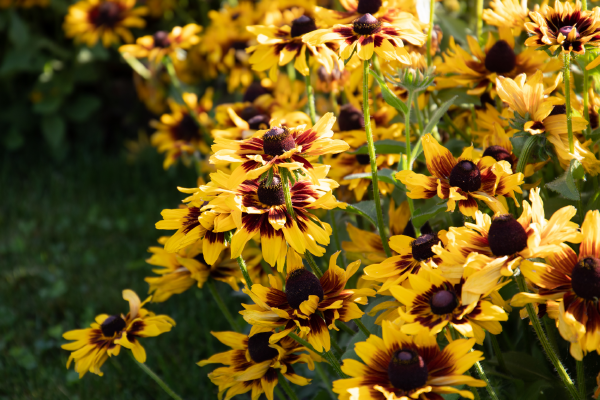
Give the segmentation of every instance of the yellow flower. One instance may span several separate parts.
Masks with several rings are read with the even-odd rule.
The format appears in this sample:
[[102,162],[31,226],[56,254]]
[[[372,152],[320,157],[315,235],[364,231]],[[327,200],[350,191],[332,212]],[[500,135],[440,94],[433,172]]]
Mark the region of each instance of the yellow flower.
[[337,24],[348,24],[368,13],[382,21],[394,25],[402,22],[407,19],[411,20],[415,27],[415,29],[422,30],[426,27],[426,24],[422,24],[410,14],[416,15],[416,8],[409,2],[400,2],[392,0],[341,0],[340,3],[345,11],[332,10],[321,7],[316,7],[315,12],[318,18],[326,23],[330,26]]
[[319,30],[306,34],[303,40],[307,43],[313,45],[321,45],[327,43],[339,44],[339,54],[342,59],[347,60],[356,52],[356,56],[362,60],[370,60],[375,52],[381,60],[396,60],[403,64],[411,64],[410,56],[404,47],[404,40],[416,46],[421,46],[425,43],[426,37],[422,32],[414,27],[413,16],[409,14],[400,21],[396,21],[394,25],[381,21],[367,13],[348,25],[336,25],[332,28]]
[[320,279],[310,272],[301,267],[288,272],[284,291],[281,282],[270,275],[270,289],[259,284],[254,284],[251,289],[243,289],[255,302],[254,306],[243,304],[245,310],[240,312],[246,321],[253,326],[251,334],[269,329],[284,328],[270,337],[269,342],[274,343],[293,332],[299,331],[298,334],[303,337],[319,352],[330,350],[330,340],[329,329],[336,329],[335,320],[346,322],[364,315],[356,304],[367,304],[367,297],[376,295],[372,289],[345,289],[348,280],[357,272],[360,262],[356,261],[348,265],[346,270],[337,266],[336,261],[340,251],[331,256],[328,269]]
[[146,15],[149,10],[145,7],[134,8],[136,0],[82,0],[71,6],[63,24],[63,28],[67,37],[74,38],[76,42],[81,42],[92,48],[100,39],[104,47],[108,47],[112,44],[118,44],[121,38],[124,42],[129,43],[133,42],[133,36],[128,28],[141,28],[145,27],[145,21],[140,17]]
[[477,161],[473,157],[473,146],[466,148],[457,160],[448,149],[440,145],[429,133],[422,138],[423,150],[425,155],[427,168],[433,176],[427,176],[407,170],[401,171],[395,175],[410,191],[407,196],[414,199],[434,197],[436,195],[443,199],[449,199],[447,211],[453,211],[458,200],[460,210],[464,215],[473,217],[478,209],[476,199],[483,200],[493,211],[504,211],[504,206],[493,196],[503,196],[515,199],[514,192],[522,193],[519,185],[523,183],[523,173],[513,174],[510,164],[506,161],[497,162],[491,157],[484,157]]
[[333,383],[333,391],[339,394],[339,400],[361,399],[368,400],[440,400],[441,394],[456,393],[465,398],[474,399],[473,393],[468,390],[461,390],[451,387],[464,385],[482,387],[486,385],[483,381],[464,375],[476,362],[483,359],[481,351],[471,351],[476,339],[460,339],[451,342],[441,351],[435,337],[427,335],[409,336],[401,332],[398,327],[388,321],[383,321],[383,339],[372,334],[365,342],[355,343],[355,351],[363,362],[351,359],[345,359],[341,370],[351,378],[338,380]]
[[127,53],[137,58],[147,58],[151,61],[159,63],[165,55],[171,55],[178,49],[188,49],[192,46],[200,42],[200,38],[198,34],[203,28],[195,24],[189,24],[183,27],[176,26],[170,33],[165,31],[159,31],[152,35],[140,37],[136,40],[136,44],[128,45],[124,45],[119,48],[120,53]]
[[83,377],[88,371],[101,376],[103,375],[100,369],[108,357],[116,356],[120,353],[121,347],[129,348],[138,362],[144,363],[146,359],[146,353],[138,338],[157,336],[168,331],[176,324],[171,318],[165,315],[156,315],[142,307],[151,300],[151,296],[142,303],[137,295],[131,290],[127,289],[122,292],[124,300],[129,302],[130,310],[127,314],[113,315],[101,314],[96,317],[90,328],[69,331],[63,334],[63,338],[74,341],[60,346],[64,349],[72,352],[67,362],[67,369],[73,360],[75,363],[75,371],[79,373],[79,378]]
[[550,300],[557,300],[559,304],[558,329],[564,339],[570,342],[570,352],[573,357],[581,361],[586,353],[593,351],[600,353],[600,310],[598,302],[600,283],[600,214],[598,210],[588,211],[581,229],[583,238],[579,250],[579,256],[567,244],[561,244],[557,250],[545,256],[545,262],[523,261],[521,270],[526,278],[539,289],[538,293],[520,293],[514,296],[511,302],[512,306],[521,306],[533,302],[543,304]]
[[216,369],[208,375],[211,380],[219,389],[219,399],[226,393],[225,400],[250,391],[252,400],[258,400],[263,392],[268,399],[273,400],[273,391],[278,382],[278,373],[282,374],[286,379],[297,385],[304,386],[310,383],[310,379],[297,375],[293,367],[297,364],[306,364],[310,370],[314,370],[314,362],[310,355],[306,353],[307,349],[299,345],[294,341],[287,337],[275,342],[271,343],[270,339],[275,333],[271,331],[262,331],[249,336],[234,332],[211,332],[220,342],[230,347],[231,350],[216,354],[206,360],[196,363],[201,367],[214,363],[227,365]]
[[492,0],[488,5],[492,8],[483,10],[483,19],[487,24],[501,28],[503,27],[510,28],[515,36],[519,36],[525,23],[529,21],[529,11],[527,7],[527,0],[499,0]]

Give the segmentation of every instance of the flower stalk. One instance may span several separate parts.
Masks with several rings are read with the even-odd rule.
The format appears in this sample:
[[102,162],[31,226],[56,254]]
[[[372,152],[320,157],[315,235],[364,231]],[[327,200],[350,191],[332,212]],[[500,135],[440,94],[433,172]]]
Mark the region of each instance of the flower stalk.
[[297,396],[288,383],[286,379],[281,372],[278,372],[278,378],[279,384],[283,389],[286,394],[290,400],[298,400]]
[[136,360],[132,353],[128,352],[137,365],[153,380],[162,388],[165,393],[175,400],[182,400],[182,398],[171,389],[158,375],[147,366],[143,363]]
[[567,127],[569,146],[569,152],[574,155],[574,140],[572,126],[572,116],[571,101],[570,94],[571,96],[570,77],[570,53],[564,53],[564,71],[565,93],[566,111],[567,123]]
[[[237,257],[237,261],[247,286],[249,290],[251,290],[253,283],[250,277],[244,260],[242,256],[240,255],[241,256]],[[232,235],[231,231],[227,233],[227,239],[230,244],[232,240]]]
[[239,333],[241,331],[238,325],[230,312],[225,304],[214,283],[214,279],[210,279],[207,281],[207,285],[211,294],[215,300],[220,310],[223,314],[231,326],[234,331]]

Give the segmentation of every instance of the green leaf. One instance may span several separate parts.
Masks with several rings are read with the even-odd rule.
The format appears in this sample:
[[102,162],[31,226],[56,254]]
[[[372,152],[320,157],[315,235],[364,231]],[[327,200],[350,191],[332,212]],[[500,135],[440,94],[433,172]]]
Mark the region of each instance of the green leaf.
[[77,122],[81,122],[85,121],[89,118],[91,114],[100,108],[101,104],[101,100],[96,96],[83,94],[76,97],[71,101],[69,107],[65,108],[66,116],[71,120]]
[[579,161],[575,160],[571,160],[571,164],[565,173],[553,181],[546,184],[545,187],[558,193],[562,196],[570,200],[580,200],[580,195],[575,180],[583,178],[584,173],[583,168]]
[[374,77],[380,86],[382,95],[384,100],[390,105],[404,114],[408,113],[408,108],[405,103],[396,96],[388,87],[383,79],[379,77],[375,71],[370,70],[370,74]]
[[449,100],[445,102],[439,107],[437,109],[432,115],[429,121],[426,126],[425,126],[421,135],[428,133],[430,133],[440,120],[447,111],[448,109],[453,103],[457,96],[454,96]]
[[[398,184],[394,176],[396,172],[386,168],[378,171],[378,179],[383,182],[395,185]],[[367,179],[371,180],[372,176],[371,172],[352,174],[342,178],[346,180],[361,179]]]
[[29,40],[29,36],[28,27],[14,10],[10,14],[10,26],[9,30],[8,35],[12,43],[17,47],[23,47]]
[[375,204],[374,200],[370,200],[352,204],[353,205],[348,204],[346,210],[351,213],[363,216],[371,222],[373,226],[377,227],[377,220]]
[[425,211],[421,212],[420,209],[415,210],[412,220],[413,225],[416,229],[424,225],[428,221],[438,214],[446,210],[447,208],[447,202],[439,203]]
[[63,143],[65,137],[66,129],[65,122],[60,116],[56,115],[49,115],[42,118],[41,124],[42,132],[46,140],[50,145],[52,147],[56,149]]
[[[406,150],[405,142],[398,141],[389,139],[384,139],[386,140],[381,140],[374,143],[375,151],[376,154],[405,154]],[[353,154],[368,154],[368,150],[367,143],[357,149]]]
[[548,369],[544,363],[542,363],[537,359],[529,354],[522,352],[509,351],[502,354],[507,368],[515,376],[526,381],[537,381],[541,379],[552,382],[554,378],[553,374]]

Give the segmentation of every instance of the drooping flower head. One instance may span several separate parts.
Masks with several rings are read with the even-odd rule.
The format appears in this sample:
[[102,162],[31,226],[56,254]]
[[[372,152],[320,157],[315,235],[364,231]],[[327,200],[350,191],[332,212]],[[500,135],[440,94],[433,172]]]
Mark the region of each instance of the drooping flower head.
[[146,58],[151,61],[156,62],[160,62],[164,56],[172,54],[178,49],[187,49],[200,42],[200,38],[197,34],[202,30],[201,26],[194,24],[189,24],[183,27],[178,26],[173,28],[171,32],[163,31],[158,31],[151,35],[141,37],[136,40],[136,44],[124,45],[119,48],[120,53],[127,53],[136,58]]
[[293,366],[297,364],[307,364],[309,369],[314,370],[314,362],[310,355],[306,353],[307,349],[299,345],[294,341],[287,337],[271,343],[270,339],[274,335],[274,331],[262,331],[250,336],[234,332],[211,332],[220,342],[230,347],[231,350],[213,355],[208,359],[196,363],[202,367],[206,365],[216,363],[225,365],[208,374],[212,382],[219,387],[219,399],[226,393],[225,398],[229,399],[237,395],[244,394],[251,390],[251,400],[257,400],[264,393],[269,400],[273,400],[273,392],[278,380],[279,371],[287,380],[297,385],[304,386],[310,383],[310,380],[295,373]]
[[145,21],[140,17],[148,14],[148,9],[144,7],[134,8],[136,0],[82,0],[69,7],[69,12],[65,18],[63,26],[66,36],[91,47],[101,40],[104,47],[108,47],[114,44],[119,44],[121,39],[127,43],[131,43],[135,40],[129,28],[141,28],[145,27]]
[[383,338],[372,335],[364,342],[355,343],[355,351],[363,362],[352,359],[345,359],[341,370],[352,378],[336,380],[333,384],[333,391],[339,394],[340,400],[361,399],[384,400],[438,400],[442,398],[441,394],[456,393],[465,398],[474,399],[473,393],[468,390],[460,390],[451,386],[465,385],[476,387],[484,387],[485,383],[470,376],[462,375],[478,361],[483,359],[481,351],[471,351],[476,339],[460,339],[451,342],[441,351],[434,336],[427,335],[409,336],[401,332],[399,328],[389,321],[383,321]]
[[165,315],[156,315],[142,307],[151,300],[149,296],[143,303],[133,290],[125,289],[123,293],[123,299],[129,302],[130,310],[127,314],[117,314],[113,315],[101,314],[96,317],[90,328],[69,331],[63,334],[63,338],[74,341],[60,346],[64,349],[72,352],[67,362],[67,369],[74,360],[75,362],[75,370],[81,379],[88,371],[101,376],[103,375],[100,369],[108,357],[116,356],[120,353],[121,347],[129,348],[138,362],[144,363],[146,359],[146,352],[140,343],[139,338],[158,336],[163,333],[170,331],[175,322],[169,317]]
[[440,145],[430,134],[425,134],[422,140],[426,160],[427,168],[433,176],[427,176],[407,170],[399,172],[396,176],[411,191],[406,194],[412,199],[430,198],[436,195],[443,199],[448,199],[448,211],[453,211],[458,201],[459,209],[464,215],[473,217],[478,209],[477,199],[484,201],[492,210],[499,211],[504,209],[494,196],[503,196],[515,199],[514,192],[522,193],[519,186],[523,181],[523,173],[513,174],[510,164],[506,161],[497,162],[491,157],[483,157],[477,161],[473,159],[473,146],[466,148],[457,160],[448,149]]

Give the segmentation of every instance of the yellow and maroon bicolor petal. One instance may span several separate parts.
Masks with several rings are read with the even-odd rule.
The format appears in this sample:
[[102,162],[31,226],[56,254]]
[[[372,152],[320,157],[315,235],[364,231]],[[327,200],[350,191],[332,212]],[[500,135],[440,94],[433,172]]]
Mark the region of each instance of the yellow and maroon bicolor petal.
[[587,213],[581,228],[583,239],[580,246],[580,259],[587,257],[591,257],[600,258],[600,212],[597,210],[589,210]]
[[408,170],[404,170],[399,172],[395,175],[397,179],[401,181],[406,186],[409,191],[406,195],[413,199],[427,199],[435,196],[438,192],[438,181],[435,177],[430,177]]
[[448,149],[440,145],[430,134],[425,134],[422,139],[423,151],[425,155],[427,168],[431,174],[440,179],[447,180],[449,179],[451,172],[457,162],[457,161]]

